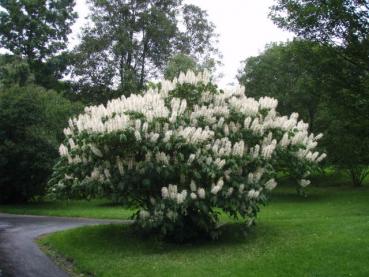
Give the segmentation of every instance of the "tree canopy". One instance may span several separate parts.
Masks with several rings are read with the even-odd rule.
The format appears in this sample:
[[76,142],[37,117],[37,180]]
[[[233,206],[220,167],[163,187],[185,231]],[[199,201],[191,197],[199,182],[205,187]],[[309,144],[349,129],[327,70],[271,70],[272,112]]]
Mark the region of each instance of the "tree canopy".
[[286,113],[296,110],[309,124],[311,129],[314,130],[319,106],[321,103],[325,88],[326,69],[333,66],[330,51],[316,43],[305,40],[295,39],[294,41],[283,43],[275,43],[268,45],[263,53],[254,57],[250,57],[245,60],[244,67],[239,72],[238,79],[240,83],[246,87],[247,94],[254,97],[271,96],[279,100],[279,112]]
[[50,89],[55,89],[60,90],[63,86],[57,81],[62,78],[67,66],[68,62],[67,56],[65,52],[68,40],[68,35],[71,31],[71,26],[74,22],[77,16],[73,9],[75,4],[75,0],[60,0],[56,1],[46,0],[36,0],[32,1],[22,0],[0,0],[0,40],[1,45],[13,54],[15,58],[28,64],[29,68],[33,75],[36,83]]
[[0,90],[7,88],[13,85],[24,86],[27,84],[34,82],[34,77],[27,62],[17,56],[5,54],[6,55],[0,55]]
[[276,0],[276,4],[271,7],[270,15],[273,21],[281,28],[291,31],[304,38],[326,44],[335,46],[348,61],[362,67],[368,71],[369,67],[369,22],[368,18],[369,10],[369,0],[328,0],[324,1],[318,0]]
[[120,94],[128,94],[143,88],[145,81],[163,71],[170,57],[177,53],[183,53],[193,57],[200,61],[206,59],[216,51],[213,44],[216,37],[214,25],[208,21],[206,12],[193,5],[183,5],[181,0],[156,0],[144,1],[134,0],[130,1],[120,0],[104,1],[90,0],[91,18],[92,23],[84,28],[81,42],[74,51],[74,61],[73,74],[79,78],[80,88],[96,86],[118,89]]
[[367,173],[367,166],[369,159],[369,117],[366,109],[368,100],[367,88],[368,80],[357,74],[357,67],[340,56],[337,56],[335,49],[311,41],[296,39],[291,42],[270,44],[261,55],[247,58],[243,67],[239,72],[238,81],[245,86],[248,95],[259,98],[265,95],[277,98],[280,104],[278,112],[285,113],[296,111],[306,120],[310,123],[310,128],[316,132],[321,132],[325,134],[321,145],[327,150],[330,163],[349,170],[354,184],[359,185]]
[[191,56],[181,53],[179,53],[172,56],[169,60],[164,70],[164,77],[169,80],[173,80],[175,78],[180,76],[178,75],[182,72],[192,71],[198,73],[202,71],[206,70],[210,73],[215,73],[217,62],[213,59],[206,60],[204,63],[201,63]]
[[24,0],[0,0],[0,5],[3,10],[0,10],[0,41],[3,46],[14,54],[19,55],[33,61],[41,61],[49,57],[66,48],[67,36],[71,31],[70,27],[74,22],[77,15],[73,10],[75,4],[75,0],[57,0],[59,1],[43,0],[30,1]]
[[325,134],[330,138],[326,145],[332,163],[348,169],[353,177],[353,182],[357,185],[361,183],[368,171],[369,157],[368,141],[369,135],[369,33],[369,2],[365,0],[361,1],[353,0],[328,0],[324,1],[314,0],[276,0],[276,4],[271,7],[270,17],[279,27],[296,33],[299,37],[316,42],[328,49],[331,56],[326,56],[330,61],[331,66],[324,68],[317,68],[317,71],[323,73],[324,92],[326,108]]

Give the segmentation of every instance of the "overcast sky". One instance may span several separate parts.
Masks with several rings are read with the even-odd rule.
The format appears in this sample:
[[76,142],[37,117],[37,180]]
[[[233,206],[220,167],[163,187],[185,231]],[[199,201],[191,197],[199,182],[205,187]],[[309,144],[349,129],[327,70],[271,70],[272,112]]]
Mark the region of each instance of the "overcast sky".
[[208,11],[210,20],[216,25],[217,31],[220,35],[219,40],[219,48],[223,55],[223,66],[222,70],[224,77],[221,83],[224,84],[235,82],[235,78],[237,71],[241,66],[240,62],[250,56],[254,56],[263,51],[265,44],[275,41],[285,41],[293,37],[292,34],[281,30],[274,25],[272,21],[268,18],[269,8],[272,4],[273,0],[204,0],[189,0],[186,2],[195,4]]
[[[258,55],[264,48],[265,44],[276,41],[285,41],[292,38],[292,34],[281,30],[275,26],[268,17],[268,8],[273,4],[273,0],[185,0],[185,2],[197,5],[208,12],[209,18],[216,26],[217,33],[220,35],[219,40],[219,49],[223,55],[223,62],[224,66],[220,69],[224,76],[222,80],[218,82],[223,85],[236,82],[235,78],[237,71],[241,66],[241,61],[248,57]],[[85,23],[84,19],[88,13],[85,0],[77,0],[76,10],[80,16],[73,28],[72,39],[71,43],[74,44],[77,40],[77,35],[81,27]]]

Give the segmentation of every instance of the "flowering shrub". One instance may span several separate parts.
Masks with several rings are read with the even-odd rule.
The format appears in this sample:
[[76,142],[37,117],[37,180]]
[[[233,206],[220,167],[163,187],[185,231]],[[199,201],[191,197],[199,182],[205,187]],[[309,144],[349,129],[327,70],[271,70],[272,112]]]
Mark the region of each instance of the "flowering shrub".
[[313,151],[322,135],[308,134],[308,124],[298,120],[298,115],[281,116],[276,113],[277,100],[267,97],[262,98],[258,101],[245,96],[244,88],[240,87],[232,91],[222,91],[212,84],[206,72],[196,75],[191,71],[170,82],[165,79],[156,90],[150,90],[141,95],[123,96],[104,105],[87,107],[84,113],[69,121],[69,127],[64,130],[66,141],[59,148],[61,158],[55,169],[51,183],[56,193],[67,197],[85,197],[106,196],[124,200],[137,205],[140,209],[134,216],[139,227],[150,230],[156,230],[164,235],[181,240],[206,233],[216,238],[219,208],[233,217],[242,217],[248,222],[254,219],[261,204],[265,203],[268,194],[277,184],[275,178],[276,169],[292,165],[293,174],[300,177],[300,184],[303,188],[310,183],[306,178],[313,166],[326,156]]

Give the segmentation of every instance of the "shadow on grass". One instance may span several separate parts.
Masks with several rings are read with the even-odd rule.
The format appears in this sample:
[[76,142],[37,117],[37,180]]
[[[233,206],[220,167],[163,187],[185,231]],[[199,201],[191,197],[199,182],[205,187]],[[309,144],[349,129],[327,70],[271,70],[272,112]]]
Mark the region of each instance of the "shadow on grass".
[[130,209],[134,210],[134,208],[133,208],[128,205],[124,203],[121,203],[113,202],[109,200],[105,199],[104,202],[100,203],[96,205],[97,207],[106,208],[117,208]]
[[[67,241],[69,245],[81,246],[84,251],[92,251],[98,256],[100,249],[109,249],[109,252],[126,258],[131,258],[140,257],[148,255],[177,255],[184,255],[193,253],[198,255],[198,252],[213,254],[220,253],[226,249],[242,244],[246,248],[251,247],[256,244],[264,244],[266,234],[270,242],[282,238],[281,231],[271,224],[266,224],[258,225],[250,229],[246,236],[242,233],[244,225],[240,223],[230,223],[222,227],[223,231],[221,237],[217,240],[207,240],[203,239],[181,244],[177,243],[163,241],[156,235],[142,237],[132,226],[111,225],[94,227],[85,227],[77,229],[68,234]],[[90,244],[92,240],[95,244]],[[51,234],[50,238],[53,239]]]
[[300,195],[296,192],[294,191],[277,191],[272,193],[270,200],[268,204],[275,203],[303,203],[305,204],[309,202],[320,202],[325,200],[332,197],[329,195],[329,193],[324,194],[320,193],[316,193],[307,191],[307,195],[306,196]]

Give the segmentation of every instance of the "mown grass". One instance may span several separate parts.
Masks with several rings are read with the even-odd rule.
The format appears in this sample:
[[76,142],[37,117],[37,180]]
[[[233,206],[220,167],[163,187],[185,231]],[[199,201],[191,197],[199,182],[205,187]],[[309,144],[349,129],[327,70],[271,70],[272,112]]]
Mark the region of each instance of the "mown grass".
[[50,216],[73,217],[95,218],[104,219],[127,219],[132,215],[133,210],[117,205],[113,204],[107,200],[93,200],[89,201],[81,200],[71,200],[67,201],[56,201],[34,202],[23,204],[0,205],[0,212],[7,213],[17,214],[40,215]]
[[309,195],[306,199],[297,195],[293,187],[281,187],[274,192],[270,204],[261,210],[256,225],[245,238],[239,235],[239,224],[235,223],[229,225],[219,241],[211,242],[197,242],[190,244],[179,245],[163,242],[149,237],[143,238],[134,233],[129,226],[115,225],[87,227],[52,234],[42,238],[40,243],[72,261],[77,272],[88,273],[97,276],[267,276],[320,276],[324,277],[353,276],[369,276],[369,188],[365,187],[357,189],[346,186],[335,187],[331,186],[319,187],[309,188]]

